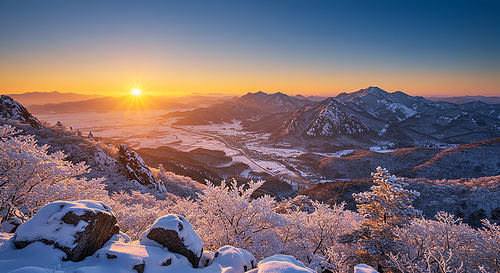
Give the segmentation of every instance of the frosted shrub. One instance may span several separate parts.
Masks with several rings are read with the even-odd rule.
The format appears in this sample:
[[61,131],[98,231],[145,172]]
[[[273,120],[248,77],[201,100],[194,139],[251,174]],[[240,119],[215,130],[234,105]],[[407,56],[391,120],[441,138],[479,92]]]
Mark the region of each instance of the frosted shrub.
[[480,230],[481,237],[482,239],[479,244],[478,248],[483,257],[484,257],[483,262],[484,267],[488,268],[493,272],[500,272],[500,226],[495,223],[491,223],[487,220],[482,220],[485,227],[483,230]]
[[75,177],[88,172],[88,167],[83,162],[76,164],[65,160],[66,156],[60,151],[48,154],[49,145],[39,146],[32,135],[19,135],[20,132],[8,125],[4,125],[0,130],[0,211],[4,221],[13,215],[15,211],[21,211],[31,217],[43,206],[55,200],[71,200],[92,199],[99,200],[106,197],[107,193],[104,189],[103,178],[92,179],[80,178]]
[[264,183],[262,181],[256,182],[250,182],[247,189],[244,189],[244,185],[238,187],[234,180],[232,185],[228,186],[224,183],[220,186],[215,186],[209,182],[206,189],[204,189],[195,203],[199,206],[199,211],[194,210],[190,211],[197,214],[184,215],[191,222],[202,239],[207,250],[215,250],[225,245],[230,245],[248,250],[261,256],[268,256],[275,253],[279,247],[279,236],[275,229],[281,225],[282,217],[273,211],[272,207],[275,201],[272,197],[266,196],[253,200],[250,199],[250,195],[259,187]]
[[286,221],[282,227],[278,230],[282,238],[287,253],[308,264],[312,263],[315,255],[319,254],[323,256],[327,255],[329,246],[337,245],[338,236],[342,234],[351,232],[359,226],[362,220],[357,214],[344,210],[344,204],[336,205],[330,208],[330,206],[316,201],[312,201],[313,212],[309,213],[298,209],[291,210],[284,214]]
[[444,212],[440,212],[436,216],[437,221],[421,219],[415,219],[408,226],[395,229],[395,233],[399,248],[399,253],[391,255],[391,259],[396,266],[406,272],[483,272],[480,268],[484,268],[489,272],[498,272],[499,242],[497,226],[489,224],[486,220],[485,225],[489,227],[481,231],[476,230],[465,224],[461,223],[460,219],[454,219],[454,216]]
[[149,193],[143,193],[136,191],[132,191],[130,194],[123,191],[117,193],[113,193],[107,203],[112,209],[117,219],[122,232],[126,233],[133,241],[139,238],[140,234],[149,228],[158,217],[169,214],[173,203],[171,200],[157,200],[154,196]]

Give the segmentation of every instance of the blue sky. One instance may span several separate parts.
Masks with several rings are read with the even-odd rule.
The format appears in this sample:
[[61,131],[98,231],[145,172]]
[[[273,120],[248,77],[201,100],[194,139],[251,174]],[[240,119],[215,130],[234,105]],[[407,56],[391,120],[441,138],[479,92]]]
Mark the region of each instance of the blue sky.
[[0,93],[19,93],[33,91],[50,91],[119,94],[138,87],[150,92],[171,94],[216,92],[238,94],[257,91],[311,94],[332,94],[354,91],[374,84],[390,92],[398,90],[416,95],[467,94],[500,95],[500,15],[500,1],[374,1],[100,1],[27,1],[0,1]]

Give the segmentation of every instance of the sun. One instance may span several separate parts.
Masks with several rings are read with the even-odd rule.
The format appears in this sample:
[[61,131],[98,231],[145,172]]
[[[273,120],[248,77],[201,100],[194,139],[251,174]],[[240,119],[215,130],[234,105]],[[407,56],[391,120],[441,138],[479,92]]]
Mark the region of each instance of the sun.
[[139,89],[134,89],[132,92],[133,95],[138,96],[142,93],[141,92]]

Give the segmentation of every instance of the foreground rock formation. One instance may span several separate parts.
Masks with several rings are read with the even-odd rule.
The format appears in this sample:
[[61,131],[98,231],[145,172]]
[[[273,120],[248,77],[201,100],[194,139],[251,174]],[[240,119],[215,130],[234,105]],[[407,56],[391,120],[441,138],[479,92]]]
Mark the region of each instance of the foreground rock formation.
[[168,251],[180,254],[188,258],[189,261],[194,268],[198,267],[199,262],[203,252],[203,243],[201,239],[193,229],[192,225],[182,216],[170,214],[171,215],[164,216],[156,220],[152,227],[141,235],[141,243],[145,244],[151,241],[158,243],[167,249]]
[[[291,256],[281,254],[268,257],[257,263],[254,255],[246,250],[227,245],[220,248],[215,252],[203,251],[204,244],[189,222],[183,216],[171,214],[159,218],[141,237],[140,241],[132,242],[126,234],[120,233],[114,215],[108,206],[101,202],[89,201],[64,202],[60,201],[46,205],[32,218],[19,226],[14,235],[0,232],[0,272],[7,272],[65,272],[90,272],[94,273],[127,272],[148,273],[146,272],[185,273],[241,273],[245,272],[260,273],[316,273],[314,269],[308,268]],[[355,272],[377,272],[368,267],[355,268]]]
[[65,202],[61,201],[52,203],[43,207],[34,217],[19,226],[14,235],[14,244],[19,250],[31,244],[38,241],[48,245],[52,245],[56,248],[60,249],[65,252],[67,256],[64,260],[68,260],[76,262],[80,261],[93,254],[99,249],[114,235],[119,233],[119,228],[115,217],[108,206],[101,202],[88,201]]
[[152,174],[148,167],[142,159],[136,152],[132,150],[126,145],[122,143],[119,150],[119,157],[118,159],[125,167],[128,175],[131,180],[135,180],[141,184],[147,186],[154,186],[156,183],[155,179]]

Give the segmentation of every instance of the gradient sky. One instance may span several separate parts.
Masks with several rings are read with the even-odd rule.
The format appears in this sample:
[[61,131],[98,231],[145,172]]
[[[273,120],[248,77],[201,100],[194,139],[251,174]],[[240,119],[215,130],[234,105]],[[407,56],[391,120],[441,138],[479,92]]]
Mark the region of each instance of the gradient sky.
[[87,0],[53,1],[0,0],[0,93],[5,94],[38,91],[53,91],[111,95],[123,95],[139,87],[143,92],[167,95],[180,95],[194,92],[240,94],[261,90],[270,93],[333,95],[343,92],[350,92],[371,86],[377,86],[389,92],[400,90],[412,95],[500,95],[500,1],[461,1],[457,0],[427,1],[398,0],[394,1],[294,1],[290,0],[282,1],[101,1]]

